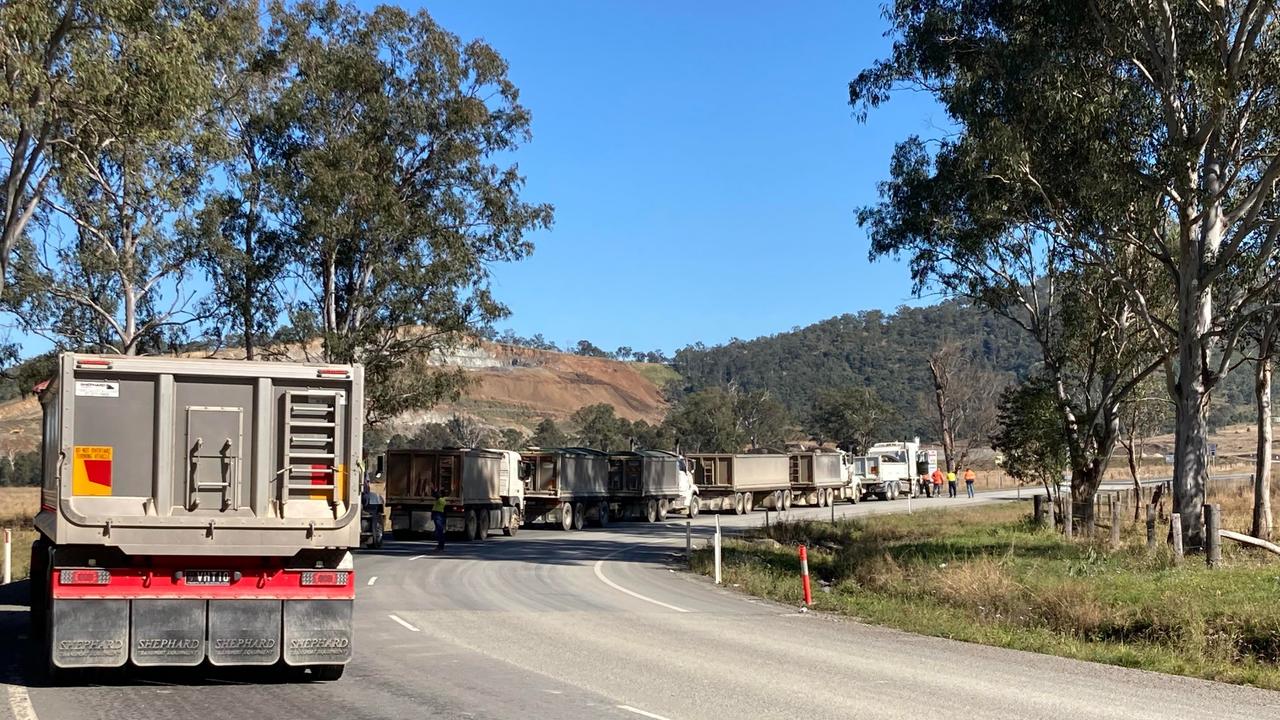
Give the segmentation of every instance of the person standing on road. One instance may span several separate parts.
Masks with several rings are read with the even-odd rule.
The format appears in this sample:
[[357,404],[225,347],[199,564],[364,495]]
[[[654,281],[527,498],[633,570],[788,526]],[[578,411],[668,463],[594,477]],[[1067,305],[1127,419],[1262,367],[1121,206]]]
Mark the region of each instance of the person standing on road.
[[970,499],[974,497],[974,483],[976,479],[976,473],[970,468],[966,468],[964,475],[964,479],[966,487],[967,495]]
[[932,474],[933,494],[934,497],[941,497],[942,487],[944,480],[943,472],[936,467]]
[[435,493],[435,500],[432,507],[432,519],[434,527],[434,534],[437,545],[437,551],[443,551],[445,547],[446,507],[446,499],[438,488]]
[[946,475],[948,486],[948,497],[953,498],[957,497],[957,477],[955,472],[949,470]]

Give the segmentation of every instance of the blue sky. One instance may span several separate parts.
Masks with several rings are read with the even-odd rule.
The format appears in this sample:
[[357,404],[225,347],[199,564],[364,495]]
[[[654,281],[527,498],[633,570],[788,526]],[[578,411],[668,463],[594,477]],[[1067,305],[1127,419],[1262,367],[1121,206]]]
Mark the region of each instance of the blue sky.
[[889,51],[878,2],[867,0],[800,4],[736,0],[680,2],[442,0],[424,5],[439,23],[464,38],[482,37],[506,57],[523,102],[533,113],[533,141],[515,156],[528,180],[527,198],[557,206],[555,227],[533,237],[537,249],[528,260],[495,268],[495,292],[513,311],[499,326],[526,335],[540,332],[558,343],[586,338],[609,350],[621,345],[670,351],[699,340],[710,344],[774,333],[846,312],[875,308],[891,309],[911,300],[908,272],[900,262],[867,262],[867,240],[854,221],[854,208],[873,201],[895,143],[911,133],[937,138],[946,124],[945,114],[925,96],[902,93],[860,125],[847,105],[847,83],[858,71]]

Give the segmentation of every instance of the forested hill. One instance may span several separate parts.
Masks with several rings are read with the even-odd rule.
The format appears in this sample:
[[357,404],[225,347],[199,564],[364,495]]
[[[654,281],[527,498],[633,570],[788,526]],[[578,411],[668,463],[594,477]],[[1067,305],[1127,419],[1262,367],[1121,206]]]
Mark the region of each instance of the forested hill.
[[877,310],[839,316],[791,331],[746,341],[736,339],[718,347],[690,346],[675,353],[674,366],[684,379],[686,391],[733,384],[745,390],[768,390],[775,394],[802,423],[808,416],[814,399],[823,389],[852,386],[868,388],[897,412],[892,426],[884,428],[885,436],[907,437],[913,434],[933,438],[932,391],[927,357],[944,342],[963,342],[987,368],[1022,378],[1038,357],[1035,347],[1025,332],[1007,320],[955,300],[927,307],[902,307],[890,315]]

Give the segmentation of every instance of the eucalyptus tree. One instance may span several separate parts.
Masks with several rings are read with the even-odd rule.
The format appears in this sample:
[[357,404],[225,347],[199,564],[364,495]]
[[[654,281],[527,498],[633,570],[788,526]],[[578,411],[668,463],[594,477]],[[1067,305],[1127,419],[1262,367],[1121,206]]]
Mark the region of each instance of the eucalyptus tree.
[[[1280,177],[1280,29],[1275,0],[1227,0],[1162,2],[1075,0],[1047,3],[977,0],[900,0],[888,12],[897,39],[890,58],[863,72],[851,85],[851,101],[862,111],[887,99],[895,87],[910,85],[927,89],[941,101],[960,130],[957,138],[942,142],[939,158],[967,148],[980,189],[940,189],[935,205],[985,192],[991,212],[1009,200],[1013,218],[990,227],[971,222],[973,243],[1006,242],[1010,226],[1060,239],[1063,259],[1095,268],[1124,290],[1127,311],[1162,350],[1169,389],[1177,410],[1174,495],[1189,546],[1200,545],[1207,460],[1207,407],[1212,392],[1228,368],[1250,314],[1266,311],[1263,299],[1278,282],[1268,270],[1280,235],[1275,213],[1276,182]],[[919,237],[955,235],[955,228],[934,225],[921,215],[909,230]],[[1151,267],[1159,270],[1158,291],[1138,280],[1151,280]]]
[[18,290],[8,302],[27,329],[48,334],[65,344],[131,354],[153,350],[192,320],[194,290],[187,285],[199,247],[182,229],[207,192],[210,168],[220,152],[220,131],[209,114],[225,77],[226,59],[256,25],[256,9],[249,3],[193,0],[154,0],[150,2],[103,2],[83,4],[73,22],[74,42],[62,46],[52,69],[68,74],[75,86],[74,114],[50,132],[49,159],[52,182],[40,199],[50,218],[39,240],[29,237],[20,247],[13,267]]
[[528,234],[551,225],[552,207],[522,200],[524,181],[510,155],[530,137],[530,113],[520,102],[502,57],[481,40],[465,42],[437,25],[428,14],[381,5],[367,14],[335,3],[302,2],[294,6],[273,6],[270,35],[288,62],[275,118],[274,177],[281,219],[301,294],[296,302],[315,318],[326,361],[364,363],[368,377],[367,419],[375,424],[409,407],[426,406],[457,392],[462,375],[433,368],[426,361],[429,352],[458,341],[466,331],[508,313],[490,291],[491,264],[522,258],[533,249]]

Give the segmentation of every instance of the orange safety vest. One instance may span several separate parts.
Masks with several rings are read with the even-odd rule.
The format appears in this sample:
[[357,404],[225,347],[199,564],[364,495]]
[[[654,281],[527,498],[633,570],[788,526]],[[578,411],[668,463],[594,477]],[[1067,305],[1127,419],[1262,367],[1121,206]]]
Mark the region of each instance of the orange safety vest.
[[976,473],[970,469],[965,471],[964,476],[964,480],[967,482],[972,482],[976,480]]
[[932,477],[933,484],[938,485],[942,485],[944,478],[943,474],[941,470],[935,470]]

